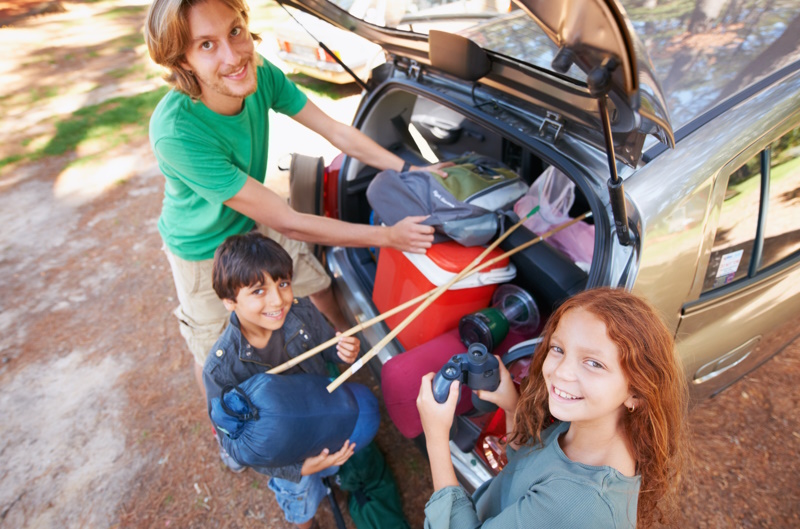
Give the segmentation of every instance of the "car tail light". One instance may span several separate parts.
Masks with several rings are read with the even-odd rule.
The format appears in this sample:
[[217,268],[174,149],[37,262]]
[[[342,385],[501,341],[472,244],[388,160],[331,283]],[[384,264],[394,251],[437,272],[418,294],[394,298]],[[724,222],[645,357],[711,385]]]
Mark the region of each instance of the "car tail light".
[[281,40],[280,39],[276,39],[279,47],[280,49],[281,50],[287,53],[291,53],[292,48],[292,44],[290,42]]
[[[337,61],[326,51],[321,47],[316,50],[318,60],[331,63],[335,63]],[[334,51],[333,53],[339,58],[340,58],[339,52]]]
[[[481,432],[475,447],[478,454],[496,474],[508,463],[506,452],[507,436],[505,414],[502,409],[498,409],[485,425]],[[517,360],[509,365],[509,369],[512,379],[518,389],[523,379],[527,376],[532,358],[528,357]]]
[[341,153],[334,158],[334,160],[324,169],[323,198],[324,215],[333,218],[339,218],[338,201],[339,174],[345,155]]
[[505,414],[502,409],[498,409],[486,425],[478,439],[476,446],[476,450],[480,456],[492,470],[494,473],[498,473],[508,463],[506,452],[506,427]]

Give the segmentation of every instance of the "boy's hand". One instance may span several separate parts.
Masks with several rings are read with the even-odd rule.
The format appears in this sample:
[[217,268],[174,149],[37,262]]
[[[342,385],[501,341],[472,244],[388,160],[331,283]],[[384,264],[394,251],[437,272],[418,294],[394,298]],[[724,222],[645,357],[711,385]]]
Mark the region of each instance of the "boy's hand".
[[[354,336],[349,336],[347,337],[341,337],[336,347],[339,358],[346,363],[351,364],[356,360],[360,349],[360,340]],[[336,332],[336,336],[340,336],[341,332]]]
[[347,440],[339,451],[330,454],[328,448],[324,449],[318,456],[307,458],[302,465],[301,472],[303,476],[314,474],[333,466],[340,466],[350,458],[354,454],[355,444]]

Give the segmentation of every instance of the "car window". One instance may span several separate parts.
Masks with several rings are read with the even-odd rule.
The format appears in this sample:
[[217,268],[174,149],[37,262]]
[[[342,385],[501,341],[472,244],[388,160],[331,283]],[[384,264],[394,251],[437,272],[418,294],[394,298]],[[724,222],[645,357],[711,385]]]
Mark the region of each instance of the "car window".
[[[703,286],[704,293],[753,275],[755,270],[760,271],[800,252],[800,227],[798,223],[800,200],[800,127],[796,127],[730,174]],[[762,199],[762,182],[768,182],[768,200]],[[764,167],[768,168],[766,175],[761,173]],[[759,218],[763,229],[759,234]]]
[[703,287],[704,292],[730,283],[747,276],[750,259],[753,249],[756,234],[760,200],[760,153],[731,174],[720,214],[720,218]]
[[770,146],[769,200],[764,233],[763,251],[759,270],[766,268],[800,251],[800,127],[797,127]]

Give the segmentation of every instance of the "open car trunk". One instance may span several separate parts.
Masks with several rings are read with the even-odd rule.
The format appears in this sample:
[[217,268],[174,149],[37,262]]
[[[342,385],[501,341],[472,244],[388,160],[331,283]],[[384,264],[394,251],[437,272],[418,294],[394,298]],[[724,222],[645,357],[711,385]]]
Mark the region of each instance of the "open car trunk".
[[[566,161],[545,137],[527,135],[524,131],[498,130],[497,123],[483,122],[479,116],[468,116],[470,108],[460,108],[456,99],[441,99],[441,93],[421,94],[416,84],[413,88],[400,81],[387,83],[367,100],[360,110],[355,125],[365,134],[412,164],[422,166],[438,161],[448,161],[470,151],[501,162],[515,171],[527,185],[535,184],[554,160]],[[517,269],[517,277],[513,282],[531,293],[545,315],[566,298],[587,286],[592,269],[547,242],[543,242],[511,257]],[[341,220],[363,223],[374,222],[373,212],[366,197],[366,189],[379,171],[348,158],[339,175],[339,211]],[[575,183],[575,199],[568,213],[573,218],[591,210],[597,214],[583,222],[593,225],[596,221],[604,225],[597,233],[591,253],[602,254],[606,245],[603,235],[608,231],[607,217],[604,213],[602,181],[590,181],[583,175],[570,175],[568,167],[557,167]],[[380,288],[374,281],[379,249],[348,249],[349,261],[358,271],[365,293],[371,297],[373,288]],[[523,226],[500,246],[506,250],[537,236]],[[511,227],[517,218],[510,207],[505,222],[506,227]],[[436,86],[440,91],[447,86]]]
[[[582,142],[571,142],[566,132],[559,133],[557,117],[537,121],[533,116],[548,113],[524,108],[511,108],[495,99],[490,89],[476,85],[467,92],[464,84],[445,75],[427,75],[409,84],[402,65],[387,64],[388,79],[365,98],[354,123],[365,134],[414,165],[450,160],[467,152],[473,152],[501,162],[516,172],[527,185],[535,185],[550,165],[555,167],[575,183],[575,200],[567,214],[573,218],[590,211],[594,214],[584,222],[594,230],[588,251],[595,256],[592,263],[576,263],[574,258],[545,240],[511,257],[517,272],[511,283],[525,290],[534,298],[543,322],[561,301],[590,286],[608,284],[609,273],[606,256],[612,246],[608,199],[605,188],[606,168],[604,154]],[[330,248],[326,256],[340,303],[354,325],[381,314],[372,301],[375,292],[392,286],[375,280],[381,249]],[[366,197],[367,187],[379,171],[354,159],[346,158],[337,177],[339,218],[350,222],[373,223],[375,216]],[[453,462],[467,488],[478,486],[493,473],[488,461],[473,450],[482,430],[491,419],[491,414],[458,416],[459,434],[452,444]],[[382,366],[405,350],[397,338],[378,353],[379,362],[368,363],[379,378]],[[362,331],[362,346],[366,352],[389,332],[385,322]],[[522,225],[500,247],[506,251],[538,236]],[[506,229],[517,221],[510,207],[504,223]],[[537,331],[526,338],[535,338]]]

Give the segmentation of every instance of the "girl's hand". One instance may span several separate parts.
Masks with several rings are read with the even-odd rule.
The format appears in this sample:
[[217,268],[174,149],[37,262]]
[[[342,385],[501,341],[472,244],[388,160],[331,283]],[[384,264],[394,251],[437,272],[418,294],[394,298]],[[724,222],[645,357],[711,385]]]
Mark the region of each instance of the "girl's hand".
[[301,475],[305,476],[317,473],[332,466],[340,466],[350,458],[354,452],[355,444],[351,443],[348,439],[339,451],[332,454],[331,455],[326,447],[318,456],[311,457],[306,459],[301,468]]
[[[351,364],[356,360],[360,349],[360,340],[354,336],[349,336],[347,337],[341,337],[336,347],[338,356],[346,363]],[[340,336],[341,332],[336,332],[336,336]]]
[[493,403],[504,410],[507,415],[513,416],[516,410],[519,397],[516,387],[508,370],[499,357],[495,355],[499,360],[500,383],[498,387],[495,391],[479,390],[475,391],[476,395],[482,400]]
[[426,439],[430,442],[443,440],[449,442],[450,429],[453,422],[460,389],[460,381],[455,381],[451,384],[449,394],[446,402],[440,404],[434,398],[432,391],[432,383],[435,373],[427,373],[422,379],[420,390],[416,402]]

